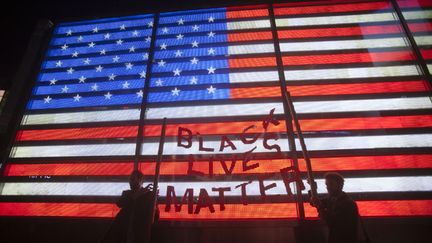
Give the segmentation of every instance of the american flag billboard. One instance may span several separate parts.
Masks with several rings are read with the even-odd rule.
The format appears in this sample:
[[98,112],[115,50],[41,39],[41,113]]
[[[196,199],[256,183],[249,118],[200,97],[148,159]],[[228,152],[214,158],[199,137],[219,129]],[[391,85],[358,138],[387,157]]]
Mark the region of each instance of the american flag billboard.
[[[292,137],[298,151],[290,151],[291,126],[284,94],[290,91],[311,158],[319,193],[325,193],[324,172],[337,171],[346,177],[345,189],[357,202],[362,217],[432,216],[432,132],[432,109],[430,76],[419,64],[424,61],[430,67],[429,49],[432,45],[430,3],[426,1],[397,1],[424,60],[416,55],[391,1],[324,1],[190,10],[57,24],[55,28],[8,157],[3,165],[0,216],[114,217],[118,210],[113,201],[128,187],[128,176],[135,166],[143,172],[148,182],[153,180],[162,121],[166,117],[168,121],[159,181],[159,205],[162,220],[224,220],[317,218],[316,212],[307,202],[306,168],[297,137]],[[289,178],[299,169],[300,182]],[[300,191],[302,183],[306,188]]]

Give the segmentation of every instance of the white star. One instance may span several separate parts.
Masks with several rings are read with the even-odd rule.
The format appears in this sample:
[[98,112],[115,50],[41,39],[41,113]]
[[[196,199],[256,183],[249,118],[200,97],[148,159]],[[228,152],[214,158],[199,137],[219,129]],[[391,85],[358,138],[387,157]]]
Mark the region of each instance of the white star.
[[177,89],[177,88],[176,86],[174,90],[171,90],[173,96],[178,96],[181,90]]
[[140,92],[136,92],[138,98],[140,98],[141,97],[142,99],[143,95],[143,91],[141,90],[138,91]]
[[199,59],[198,59],[195,57],[189,61],[191,61],[191,64],[198,64]]
[[72,67],[68,69],[67,72],[69,74],[71,74],[75,71]]
[[133,65],[132,63],[126,63],[125,65],[127,70],[132,69]]
[[184,36],[185,35],[179,34],[176,36],[177,40],[182,40]]
[[78,42],[81,42],[83,40],[83,36],[79,36],[77,39]]
[[184,25],[184,20],[182,18],[177,21],[178,25]]
[[208,74],[212,74],[210,73],[214,74],[216,69],[215,68],[211,66],[211,67],[206,70],[208,70]]
[[111,37],[110,33],[106,33],[104,36],[104,39],[110,39],[110,35]]
[[85,83],[86,78],[83,76],[82,75],[79,79],[79,83]]
[[88,44],[89,48],[93,48],[96,44],[93,42],[92,42]]
[[55,78],[50,80],[50,85],[55,85],[55,84],[57,81]]
[[73,32],[71,31],[73,30],[69,29],[66,34],[67,36],[71,36]]
[[84,64],[85,64],[89,65],[91,61],[91,59],[87,58],[84,60]]
[[159,79],[156,81],[156,86],[163,86],[163,80]]
[[78,101],[79,102],[81,97],[78,93],[77,95],[73,97],[75,103],[76,102]]
[[133,46],[129,48],[129,52],[135,52],[135,47]]
[[98,85],[96,83],[92,86],[91,87],[92,92],[93,91],[97,91],[98,89]]
[[96,67],[96,72],[101,72],[103,68],[101,65],[100,65]]
[[104,49],[100,51],[100,55],[105,55],[106,54],[106,50]]
[[216,36],[215,35],[215,33],[211,31],[212,32],[210,32],[207,34],[209,38]]
[[192,44],[192,49],[194,47],[198,47],[198,43],[199,44],[195,39],[194,42],[190,43]]
[[168,33],[169,29],[166,27],[165,26],[162,30],[163,35],[164,34]]
[[167,44],[163,43],[164,44],[160,45],[160,49],[162,50],[166,50],[167,46]]
[[208,49],[208,55],[215,55],[216,50],[212,48]]
[[151,42],[151,37],[149,36],[145,38],[146,43],[147,42]]
[[126,81],[122,84],[122,88],[124,89],[128,89],[130,84]]
[[138,36],[139,34],[140,33],[136,30],[135,29],[132,33],[133,36]]
[[112,93],[111,95],[109,91],[108,93],[104,95],[105,97],[105,99],[111,99],[112,95]]
[[142,71],[140,74],[139,72],[140,78],[145,78],[146,76],[146,72],[145,71]]
[[214,94],[216,90],[216,88],[215,88],[211,85],[208,89],[207,87],[208,93],[209,94]]
[[124,24],[120,26],[120,30],[125,30],[126,28],[126,26]]
[[62,89],[61,87],[62,91],[60,92],[64,93],[67,93],[69,88],[65,85]]
[[116,75],[112,73],[113,74],[109,75],[109,80],[115,80],[116,76]]
[[177,67],[174,71],[173,69],[174,76],[180,76],[180,74],[182,71],[183,70],[179,70]]
[[149,27],[153,27],[153,21],[152,21],[148,23],[147,26]]
[[209,24],[210,22],[214,22],[214,20],[215,20],[213,16],[209,17],[208,20]]
[[198,25],[194,25],[193,27],[192,25],[192,30],[194,31],[198,31],[199,30],[199,26]]
[[62,62],[60,60],[56,62],[56,67],[61,67],[62,66]]
[[118,45],[122,45],[123,41],[124,40],[120,39],[116,41],[117,46]]
[[49,96],[48,95],[45,99],[44,97],[44,103],[51,103],[49,102],[53,99]]
[[158,66],[160,67],[161,65],[162,67],[167,63],[165,61],[161,60],[158,62]]
[[93,30],[93,33],[98,33],[98,28],[96,26]]
[[80,54],[76,51],[72,53],[72,57],[78,57],[78,54]]
[[175,53],[175,57],[181,57],[183,52],[182,52],[179,50],[178,49]]
[[143,56],[143,60],[147,60],[149,58],[149,54],[148,53],[144,53]]
[[119,62],[120,57],[116,55],[116,56],[112,58],[113,60],[113,62]]
[[65,45],[61,46],[61,48],[63,51],[67,49],[68,47],[68,45],[64,44]]
[[194,76],[190,79],[190,84],[197,84],[198,79]]

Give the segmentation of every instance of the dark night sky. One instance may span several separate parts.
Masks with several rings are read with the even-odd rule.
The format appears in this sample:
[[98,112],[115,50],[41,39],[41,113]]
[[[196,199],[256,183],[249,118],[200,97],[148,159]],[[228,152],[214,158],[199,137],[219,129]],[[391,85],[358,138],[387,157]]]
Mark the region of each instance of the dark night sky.
[[10,6],[1,8],[0,34],[0,89],[9,89],[12,79],[20,64],[33,31],[38,20],[43,19],[48,19],[54,21],[58,21],[84,18],[93,18],[101,16],[112,16],[139,13],[145,11],[169,10],[206,7],[250,3],[252,4],[274,2],[269,0],[233,0],[229,1],[225,0],[210,1],[202,0],[101,0],[71,0],[67,1],[40,0],[31,2],[17,1]]

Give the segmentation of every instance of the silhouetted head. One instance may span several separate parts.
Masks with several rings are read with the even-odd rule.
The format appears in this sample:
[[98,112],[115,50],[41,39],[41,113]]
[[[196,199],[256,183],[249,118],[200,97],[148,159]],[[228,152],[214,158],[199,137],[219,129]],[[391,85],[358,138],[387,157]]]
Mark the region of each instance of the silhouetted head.
[[143,174],[138,170],[134,170],[131,174],[129,179],[129,183],[131,190],[136,190],[142,187],[143,182],[144,178]]
[[338,173],[334,172],[330,172],[325,174],[325,181],[327,189],[328,192],[330,196],[335,196],[339,195],[342,191],[344,184],[344,180],[343,176]]

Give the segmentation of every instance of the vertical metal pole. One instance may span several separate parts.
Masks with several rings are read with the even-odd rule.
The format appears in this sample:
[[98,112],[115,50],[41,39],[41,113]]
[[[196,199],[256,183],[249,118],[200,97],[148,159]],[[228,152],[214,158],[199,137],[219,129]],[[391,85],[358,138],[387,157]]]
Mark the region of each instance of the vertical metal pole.
[[432,77],[427,66],[425,61],[415,40],[412,34],[400,8],[396,0],[391,0],[391,3],[396,14],[403,29],[404,33],[405,33],[410,44],[418,61],[418,63],[423,74],[428,82],[430,87],[432,86]]
[[161,132],[159,145],[157,158],[156,162],[155,173],[153,184],[153,194],[154,198],[152,210],[152,223],[154,222],[154,218],[157,205],[157,194],[158,186],[160,171],[160,165],[162,160],[164,144],[165,140],[165,135],[167,118],[165,117],[163,121]]
[[287,93],[286,98],[289,109],[294,122],[298,137],[301,146],[303,157],[305,161],[307,169],[308,183],[309,183],[311,188],[311,192],[313,196],[317,196],[317,187],[315,182],[314,179],[312,167],[310,159],[304,139],[300,125],[290,93],[286,90]]
[[134,161],[134,170],[138,170],[139,160],[141,156],[141,150],[143,139],[144,128],[145,120],[145,115],[147,104],[147,100],[152,67],[154,54],[154,49],[156,38],[157,29],[159,20],[159,15],[158,13],[154,15],[153,22],[153,26],[151,39],[149,51],[149,55],[147,64],[145,81],[144,85],[143,96],[140,108],[141,109],[139,121],[138,126],[138,130],[136,143],[136,147]]
[[[280,50],[279,41],[275,19],[273,5],[269,3],[269,14],[274,45],[276,59],[279,77],[279,80],[282,97],[282,103],[283,101],[285,119],[288,138],[289,148],[290,152],[290,156],[293,162],[294,167],[298,169],[298,161],[294,135],[292,123],[292,116],[288,107],[286,96],[286,88],[285,75],[284,75],[282,58]],[[304,221],[305,216],[302,193],[299,183],[296,183],[296,189],[297,205],[300,221]]]

